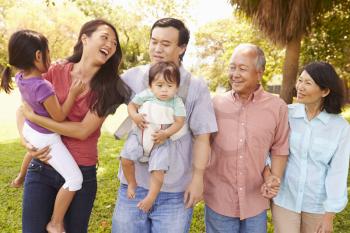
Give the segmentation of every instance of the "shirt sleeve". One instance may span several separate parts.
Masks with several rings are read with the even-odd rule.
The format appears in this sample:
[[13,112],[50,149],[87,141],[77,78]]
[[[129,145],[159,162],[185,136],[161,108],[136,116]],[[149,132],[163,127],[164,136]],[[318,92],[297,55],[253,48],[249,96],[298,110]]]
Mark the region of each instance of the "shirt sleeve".
[[54,90],[52,86],[48,81],[44,80],[37,86],[36,93],[36,99],[39,103],[43,103],[49,96],[55,95]]
[[185,106],[181,98],[179,97],[175,97],[174,100],[174,115],[176,116],[185,117],[186,115],[186,111]]
[[206,84],[203,79],[197,79],[193,78],[190,82],[196,82],[191,85],[196,85],[190,89],[187,99],[189,100],[190,94],[196,96],[192,103],[191,110],[189,114],[189,126],[191,130],[194,135],[198,135],[217,132],[217,125],[215,115],[211,98],[210,93]]
[[350,146],[349,140],[350,136],[350,128],[348,124],[340,138],[338,146],[332,159],[329,165],[327,173],[325,182],[326,196],[327,198],[323,204],[326,212],[332,212],[337,213],[342,211],[346,206],[348,200],[347,197],[347,179],[349,166]]
[[284,102],[280,104],[280,108],[278,121],[273,143],[270,150],[271,156],[286,155],[290,154],[289,153],[289,133],[288,112],[288,108],[287,106]]
[[42,74],[43,79],[44,79],[50,82],[51,84],[52,82],[53,76],[55,72],[55,71],[57,68],[57,66],[63,66],[60,64],[55,64],[51,65],[46,73]]
[[134,96],[131,102],[132,102],[138,105],[141,105],[145,102],[151,99],[153,95],[148,89],[145,90],[139,93]]

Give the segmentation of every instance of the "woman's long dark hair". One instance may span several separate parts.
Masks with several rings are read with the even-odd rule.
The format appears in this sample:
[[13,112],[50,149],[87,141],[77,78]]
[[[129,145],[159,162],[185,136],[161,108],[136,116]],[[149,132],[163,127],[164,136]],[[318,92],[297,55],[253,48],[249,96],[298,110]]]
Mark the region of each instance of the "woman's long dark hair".
[[116,51],[110,59],[104,64],[100,68],[93,77],[90,83],[91,90],[89,107],[91,111],[93,111],[97,113],[99,117],[105,117],[110,114],[113,114],[118,106],[123,103],[129,95],[129,91],[125,84],[123,83],[118,74],[119,65],[120,65],[122,57],[122,53],[117,32],[114,26],[110,23],[101,19],[96,19],[88,22],[83,25],[80,31],[77,43],[74,47],[73,55],[67,58],[68,62],[78,63],[81,59],[83,51],[82,35],[85,35],[89,37],[96,31],[99,26],[106,25],[114,31],[116,38],[117,45],[116,46]]

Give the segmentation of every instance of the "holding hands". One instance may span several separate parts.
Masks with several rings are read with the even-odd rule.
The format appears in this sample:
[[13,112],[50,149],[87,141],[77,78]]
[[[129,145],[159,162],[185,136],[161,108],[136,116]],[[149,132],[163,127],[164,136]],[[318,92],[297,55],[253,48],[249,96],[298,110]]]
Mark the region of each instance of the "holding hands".
[[265,181],[261,188],[261,193],[265,198],[270,199],[274,198],[277,195],[280,188],[280,184],[281,182],[279,177],[272,174],[270,169],[269,166],[266,166],[263,173],[264,181]]

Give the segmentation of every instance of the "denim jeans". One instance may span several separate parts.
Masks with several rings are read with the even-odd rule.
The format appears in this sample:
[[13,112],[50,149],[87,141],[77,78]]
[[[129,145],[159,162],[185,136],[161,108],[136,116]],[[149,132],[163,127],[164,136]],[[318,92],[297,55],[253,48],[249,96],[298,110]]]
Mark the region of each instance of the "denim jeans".
[[112,233],[126,233],[124,232],[133,233],[187,233],[190,227],[193,209],[191,208],[185,208],[184,203],[184,193],[182,192],[173,193],[167,192],[160,192],[154,204],[148,213],[145,213],[135,206],[147,195],[148,190],[141,187],[137,187],[136,192],[136,199],[127,199],[127,185],[121,184],[119,189],[117,201],[112,220]]
[[207,206],[205,206],[205,224],[207,233],[224,233],[228,232],[233,233],[267,233],[267,219],[266,210],[259,214],[253,217],[248,218],[240,221],[240,218],[230,217],[219,214],[214,211]]
[[[46,233],[46,226],[50,220],[53,210],[55,199],[58,191],[65,182],[62,176],[51,167],[37,160],[33,159],[28,168],[25,180],[24,187],[22,213],[22,228],[23,233]],[[96,194],[97,189],[96,174],[96,166],[79,166],[80,169],[83,175],[83,180],[82,189],[76,192],[75,196],[65,216],[64,222],[65,224],[65,229],[67,233],[82,233],[87,232],[88,224]]]

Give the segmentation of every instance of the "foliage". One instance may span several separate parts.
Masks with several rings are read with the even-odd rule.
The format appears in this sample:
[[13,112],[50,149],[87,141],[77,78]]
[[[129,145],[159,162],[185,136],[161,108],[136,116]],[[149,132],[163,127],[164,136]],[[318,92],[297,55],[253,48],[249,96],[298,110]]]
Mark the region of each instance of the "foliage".
[[275,43],[285,45],[294,39],[301,37],[307,33],[310,28],[312,22],[316,16],[321,15],[326,11],[332,7],[332,0],[302,0],[304,1],[294,0],[285,2],[281,1],[267,1],[245,0],[230,0],[231,4],[236,6],[239,10],[252,19],[255,25],[270,39]]
[[41,32],[49,39],[51,54],[53,60],[66,57],[72,52],[73,45],[76,41],[80,27],[87,21],[94,18],[102,18],[106,19],[116,26],[118,32],[120,37],[120,41],[124,56],[121,71],[140,64],[149,63],[148,48],[150,25],[159,17],[170,16],[189,19],[190,17],[189,13],[190,0],[170,2],[164,0],[152,1],[154,0],[140,1],[135,1],[135,8],[125,9],[119,5],[115,4],[108,0],[94,1],[96,0],[68,0],[58,1],[52,0],[30,1],[20,0],[22,1],[0,0],[0,68],[6,64],[7,51],[5,42],[16,29],[27,28]]
[[[4,36],[7,42],[12,33],[17,30],[26,28],[38,31],[44,34],[48,38],[50,49],[52,59],[63,58],[68,56],[72,51],[73,46],[76,41],[80,27],[84,22],[88,20],[88,17],[84,16],[74,4],[68,2],[66,3],[58,3],[54,5],[49,4],[49,7],[37,1],[16,1],[9,7],[4,10],[5,20],[5,29]],[[7,53],[6,55],[3,57],[7,57]]]
[[350,21],[350,0],[344,0],[335,5],[332,10],[322,15],[318,16],[316,21],[312,26],[312,30],[308,37],[305,38],[302,48],[301,60],[303,65],[312,61],[321,60],[329,62],[336,67],[339,73],[347,82],[349,85],[350,77],[350,27],[349,29]]
[[[117,177],[118,161],[116,157],[121,149],[123,141],[115,141],[111,134],[102,134],[99,143],[99,164],[97,176],[98,180],[98,190],[89,227],[89,232],[94,233],[106,233],[111,231],[111,221],[115,203],[116,194],[119,184]],[[21,232],[21,205],[22,189],[16,189],[8,187],[10,180],[15,177],[18,171],[25,151],[18,142],[14,142],[0,143],[0,166],[2,170],[0,177],[0,199],[1,203],[0,210],[0,231],[6,233]],[[204,204],[201,203],[195,207],[190,233],[202,233],[205,231],[204,222]],[[350,213],[350,205],[340,214],[337,214],[334,224],[334,232],[347,233],[350,228],[350,221],[348,217]],[[268,233],[274,232],[271,225],[271,217],[269,212],[269,218]]]
[[212,22],[201,27],[195,35],[196,39],[195,45],[200,58],[200,68],[197,72],[210,80],[210,87],[213,91],[218,86],[223,86],[227,88],[229,85],[227,75],[228,64],[234,48],[241,43],[252,43],[258,45],[264,50],[267,62],[263,82],[263,86],[274,75],[281,74],[282,60],[284,55],[283,50],[268,43],[257,29],[251,26],[250,21],[242,16],[238,15],[230,19],[225,19]]
[[318,20],[330,11],[332,11],[334,6],[343,1],[337,0],[321,0],[323,1],[313,0],[271,1],[243,0],[230,0],[231,4],[244,14],[251,18],[254,24],[272,41],[276,44],[280,44],[286,47],[286,52],[284,65],[282,86],[280,96],[288,103],[292,103],[295,82],[298,70],[299,60],[299,56],[302,38],[310,31],[311,27],[318,23]]
[[81,11],[87,16],[94,18],[102,18],[107,20],[113,24],[116,28],[119,34],[121,46],[123,51],[123,62],[121,68],[122,70],[130,68],[137,65],[147,63],[149,59],[147,51],[148,43],[148,36],[143,36],[149,34],[149,28],[146,26],[141,24],[142,17],[138,16],[135,12],[130,12],[118,5],[113,5],[107,0],[98,1],[88,0],[76,0],[74,1]]

